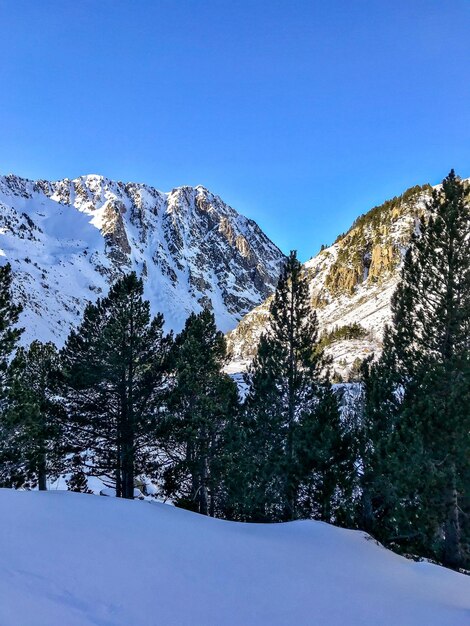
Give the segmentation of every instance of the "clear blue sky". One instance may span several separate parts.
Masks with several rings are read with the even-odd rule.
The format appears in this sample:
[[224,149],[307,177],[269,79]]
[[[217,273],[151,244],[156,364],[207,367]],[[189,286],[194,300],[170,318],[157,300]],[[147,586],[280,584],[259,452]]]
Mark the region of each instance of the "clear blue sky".
[[438,183],[452,167],[463,176],[470,176],[470,0],[283,0],[0,0],[0,172],[52,179],[97,172],[115,179],[146,182],[166,191],[181,184],[203,184],[240,211],[253,218],[284,251],[296,247],[302,260],[312,256],[323,242],[330,243],[360,213],[416,183]]

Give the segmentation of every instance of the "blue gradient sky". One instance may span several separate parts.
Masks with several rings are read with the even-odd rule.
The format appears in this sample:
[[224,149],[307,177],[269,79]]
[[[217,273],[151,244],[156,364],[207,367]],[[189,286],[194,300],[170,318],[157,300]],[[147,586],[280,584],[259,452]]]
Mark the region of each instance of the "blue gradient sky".
[[330,243],[360,213],[416,183],[438,183],[452,167],[463,176],[470,176],[470,0],[376,0],[360,1],[238,0],[0,0],[0,173],[13,172],[31,178],[62,178],[97,172],[115,179],[147,182],[165,191],[182,184],[203,184],[240,211],[253,218],[285,252],[296,247],[304,260],[316,253],[321,243]]

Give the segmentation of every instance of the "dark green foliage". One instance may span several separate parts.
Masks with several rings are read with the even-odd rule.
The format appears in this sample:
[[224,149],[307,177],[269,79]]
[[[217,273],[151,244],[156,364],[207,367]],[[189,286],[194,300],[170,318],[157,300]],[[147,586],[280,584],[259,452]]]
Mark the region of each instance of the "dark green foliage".
[[358,382],[362,380],[362,367],[363,361],[358,357],[356,357],[348,373],[348,382],[351,383]]
[[22,307],[13,302],[11,290],[12,280],[11,265],[0,266],[0,484],[9,484],[11,476],[10,466],[13,451],[7,446],[6,441],[9,434],[9,427],[6,416],[8,408],[7,401],[9,383],[8,371],[9,361],[13,351],[21,335],[22,330],[16,327]]
[[177,505],[210,515],[220,514],[224,505],[224,480],[230,460],[226,454],[227,435],[231,420],[235,419],[238,406],[237,389],[235,383],[221,370],[226,361],[226,347],[224,335],[216,327],[213,313],[206,309],[199,314],[191,314],[187,320],[184,329],[175,339],[172,368],[173,388],[169,398],[169,408],[170,416],[166,423],[165,449],[169,459],[169,466],[164,475],[166,495],[174,500]]
[[[234,510],[238,519],[253,521],[274,521],[282,518],[284,505],[283,499],[289,474],[283,475],[286,468],[286,419],[283,402],[284,391],[278,381],[282,373],[278,346],[263,335],[259,343],[257,354],[245,380],[249,387],[249,393],[243,410],[241,431],[245,435],[239,439],[240,447],[237,455],[237,472],[232,495]],[[288,471],[294,470],[292,464]]]
[[338,327],[337,325],[329,332],[324,331],[321,335],[318,344],[318,348],[322,350],[337,341],[360,339],[367,337],[368,331],[359,324],[355,322],[355,323]]
[[22,307],[12,301],[11,289],[12,279],[11,266],[8,264],[4,266],[0,266],[0,412],[6,391],[6,380],[9,358],[13,351],[23,330],[16,327]]
[[87,477],[83,469],[83,462],[80,454],[75,454],[70,460],[68,464],[69,476],[66,480],[67,488],[70,491],[85,493],[93,493],[88,487]]
[[366,498],[363,514],[369,528],[384,541],[401,549],[432,557],[454,567],[469,563],[466,529],[470,488],[470,275],[470,216],[467,191],[460,179],[452,172],[443,182],[442,189],[433,192],[428,223],[420,222],[421,236],[414,238],[404,264],[401,280],[392,301],[392,327],[386,332],[383,356],[378,364],[371,367],[366,386],[364,456],[366,460],[363,479]]
[[8,406],[4,416],[1,455],[3,459],[2,468],[2,483],[16,487],[25,486],[38,486],[41,491],[47,489],[47,478],[57,478],[64,467],[64,458],[66,451],[63,447],[61,420],[63,410],[57,398],[58,381],[60,374],[60,362],[55,346],[51,343],[43,344],[35,340],[28,349],[20,347],[9,369],[9,383]]
[[428,184],[414,186],[408,189],[402,194],[386,201],[382,204],[372,208],[366,213],[359,216],[355,221],[347,233],[339,235],[335,241],[335,244],[343,238],[354,229],[363,229],[367,227],[375,229],[381,226],[390,224],[394,210],[402,211],[404,207],[408,207],[414,203],[423,192],[432,192],[432,187]]
[[[240,508],[243,518],[261,521],[286,520],[295,519],[304,514],[313,515],[322,519],[333,519],[335,505],[334,501],[338,487],[340,471],[336,456],[339,450],[343,451],[341,425],[337,404],[324,371],[327,364],[320,351],[315,349],[318,341],[318,327],[316,315],[311,306],[303,268],[293,251],[285,264],[271,307],[270,330],[261,339],[256,357],[247,378],[250,388],[245,405],[244,427],[247,433],[243,458],[239,460],[243,467],[241,483]],[[329,462],[337,465],[328,476],[324,465]],[[332,475],[337,468],[339,473],[333,480]]]
[[300,517],[319,519],[324,521],[345,524],[352,523],[352,502],[354,482],[354,468],[355,446],[353,432],[349,432],[338,410],[338,399],[330,386],[325,384],[319,388],[317,404],[312,412],[304,414],[299,424],[296,443],[300,480],[298,512]]
[[166,362],[172,339],[163,335],[163,318],[160,314],[151,320],[148,302],[143,300],[143,283],[133,272],[118,280],[107,297],[86,308],[83,321],[78,330],[72,332],[62,353],[65,371],[65,391],[68,409],[69,438],[84,463],[88,453],[91,468],[82,467],[96,475],[107,476],[115,481],[117,496],[133,498],[135,476],[141,473],[155,474],[155,460],[156,430],[162,418],[165,372]]
[[397,382],[392,355],[390,354],[386,337],[382,360],[377,364],[368,359],[363,364],[361,374],[362,386],[361,393],[356,406],[356,419],[358,423],[357,445],[358,449],[358,469],[360,478],[361,498],[358,514],[358,526],[373,535],[383,542],[396,533],[393,529],[394,520],[393,505],[396,500],[395,490],[391,476],[396,469],[392,435],[399,405],[399,396],[395,393]]

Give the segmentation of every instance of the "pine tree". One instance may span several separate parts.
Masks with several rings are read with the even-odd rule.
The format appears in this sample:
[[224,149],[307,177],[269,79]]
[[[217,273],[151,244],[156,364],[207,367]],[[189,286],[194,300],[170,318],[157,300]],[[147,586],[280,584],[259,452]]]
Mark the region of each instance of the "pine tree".
[[[339,481],[338,451],[343,451],[343,436],[338,406],[325,371],[327,362],[318,348],[318,326],[316,314],[312,309],[303,267],[297,259],[295,252],[291,252],[282,272],[270,309],[270,329],[261,339],[257,354],[246,380],[250,387],[245,406],[246,426],[248,433],[245,461],[243,504],[246,518],[256,520],[291,520],[302,514],[331,519],[334,494]],[[325,462],[331,466],[328,478]]]
[[264,334],[260,339],[256,356],[245,378],[245,383],[248,387],[248,393],[241,415],[241,432],[246,434],[238,439],[240,446],[234,450],[237,460],[237,468],[236,479],[232,486],[231,500],[235,518],[248,521],[264,522],[281,520],[284,510],[283,495],[285,491],[285,432],[286,428],[283,390],[278,383],[282,376],[281,359],[277,358],[280,351],[279,346]]
[[12,299],[11,286],[12,288],[12,279],[11,266],[7,264],[4,266],[0,266],[0,414],[2,409],[2,402],[5,398],[6,388],[6,381],[9,359],[22,333],[22,329],[16,326],[22,309],[20,305],[14,303]]
[[67,490],[82,493],[93,493],[91,489],[88,486],[88,479],[83,467],[83,461],[81,453],[75,453],[70,459],[68,463],[69,476],[66,479]]
[[355,470],[354,466],[355,450],[354,430],[350,428],[338,409],[338,398],[330,385],[324,383],[317,389],[317,402],[312,411],[305,413],[301,421],[296,444],[298,459],[300,482],[298,512],[301,517],[318,519],[326,522],[346,525],[350,525],[353,518],[353,491],[355,484]]
[[390,348],[389,331],[386,331],[382,357],[378,363],[372,361],[371,357],[365,360],[361,368],[361,387],[355,403],[355,414],[357,425],[357,466],[361,494],[357,514],[357,525],[385,543],[393,536],[397,536],[395,506],[398,500],[392,477],[398,469],[394,435],[394,431],[400,404],[400,390],[393,353]]
[[470,214],[467,188],[452,171],[433,194],[427,223],[423,220],[406,256],[399,285],[392,301],[392,326],[386,331],[383,355],[379,363],[371,368],[365,411],[368,434],[364,477],[368,493],[369,520],[376,529],[385,521],[384,540],[401,548],[436,558],[455,568],[468,561],[466,529],[470,491],[470,296]]
[[9,363],[14,349],[23,331],[16,326],[22,309],[20,305],[14,303],[12,297],[12,280],[11,265],[0,266],[0,442],[2,442],[0,446],[0,485],[10,485],[10,473],[11,461],[15,457],[14,452],[6,443],[8,436],[8,426],[6,422],[8,387],[8,375]]
[[5,413],[4,428],[4,435],[2,443],[3,457],[10,460],[3,465],[3,483],[17,487],[24,486],[34,487],[38,485],[39,490],[47,490],[47,479],[57,478],[64,466],[65,451],[63,444],[61,421],[62,409],[57,399],[57,392],[60,369],[59,356],[55,347],[52,343],[43,344],[35,340],[28,349],[20,347],[9,369],[9,384],[8,407]]
[[83,321],[79,328],[71,333],[62,354],[65,372],[65,391],[68,407],[69,437],[75,448],[75,466],[78,457],[83,461],[82,470],[114,480],[117,497],[133,498],[135,477],[141,473],[156,473],[156,430],[162,418],[167,357],[173,337],[163,335],[163,316],[159,314],[151,320],[149,303],[143,299],[143,283],[133,272],[116,281],[107,297],[86,308]]
[[169,400],[170,418],[167,422],[166,437],[166,450],[171,463],[165,473],[165,491],[178,505],[211,516],[221,513],[224,505],[224,478],[226,474],[225,433],[227,426],[237,413],[238,403],[236,384],[221,370],[226,362],[226,347],[224,335],[217,330],[213,313],[205,308],[201,313],[189,315],[182,332],[176,337],[173,355],[173,387]]

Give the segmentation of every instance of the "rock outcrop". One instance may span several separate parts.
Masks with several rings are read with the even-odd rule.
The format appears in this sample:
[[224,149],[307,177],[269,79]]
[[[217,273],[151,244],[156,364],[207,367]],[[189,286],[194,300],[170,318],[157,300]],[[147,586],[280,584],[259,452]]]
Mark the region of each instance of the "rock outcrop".
[[26,328],[22,341],[36,339],[63,342],[71,327],[79,321],[86,303],[107,292],[111,283],[122,273],[134,270],[144,278],[146,296],[150,301],[153,312],[163,311],[167,329],[180,330],[188,314],[208,306],[213,310],[220,329],[227,331],[234,327],[243,315],[265,300],[275,288],[283,255],[253,221],[241,215],[204,187],[179,187],[166,194],[145,184],[117,182],[95,175],[52,182],[43,180],[33,181],[11,175],[0,177],[0,262],[9,261],[13,266],[15,295],[24,307],[21,323]]

